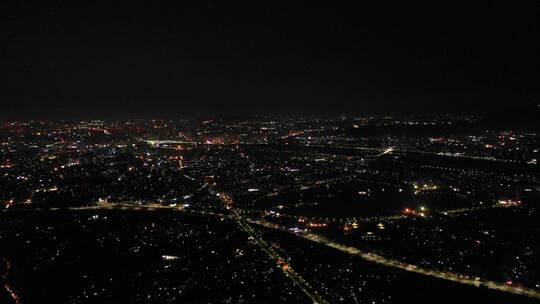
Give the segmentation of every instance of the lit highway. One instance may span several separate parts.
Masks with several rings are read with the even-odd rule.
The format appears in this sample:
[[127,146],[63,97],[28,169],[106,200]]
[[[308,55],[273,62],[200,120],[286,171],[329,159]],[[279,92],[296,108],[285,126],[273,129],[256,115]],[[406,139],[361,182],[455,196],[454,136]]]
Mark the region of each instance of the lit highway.
[[289,263],[277,253],[273,249],[249,224],[240,213],[237,212],[233,206],[234,204],[233,200],[228,194],[222,193],[218,193],[217,195],[222,203],[228,207],[233,212],[235,219],[242,230],[247,233],[250,237],[276,264],[293,283],[297,286],[315,303],[327,303],[315,289],[300,275],[293,269]]
[[[164,210],[177,211],[193,215],[208,216],[236,220],[242,230],[247,233],[250,237],[276,264],[284,273],[290,279],[315,303],[326,303],[319,293],[296,272],[263,238],[253,229],[249,223],[268,228],[288,233],[298,237],[330,247],[345,253],[359,257],[367,261],[388,267],[461,284],[477,287],[482,287],[494,290],[525,296],[540,300],[540,292],[534,289],[518,286],[514,286],[486,279],[453,272],[430,269],[388,258],[350,246],[335,242],[323,236],[312,233],[295,233],[284,226],[259,219],[246,218],[232,206],[232,199],[224,193],[220,193],[219,198],[234,215],[229,215],[221,213],[186,209],[181,207],[166,206],[158,204],[135,205],[127,203],[112,204],[108,203],[94,206],[59,208],[33,208],[26,211],[60,211],[64,210],[73,211],[109,210],[138,211],[155,211]],[[475,211],[477,209],[460,209],[447,211],[447,213],[455,213]],[[3,209],[2,212],[10,212],[10,209]]]
[[[20,211],[89,211],[99,210],[136,211],[158,211],[162,210],[177,211],[191,215],[208,216],[228,219],[236,221],[241,230],[248,234],[249,238],[265,252],[276,264],[291,281],[315,303],[327,303],[313,287],[299,274],[256,232],[240,213],[233,208],[226,208],[232,211],[233,215],[228,215],[221,213],[186,209],[179,206],[169,206],[158,204],[153,204],[137,205],[126,203],[103,203],[93,206],[58,208],[54,207],[50,208],[34,208]],[[225,194],[221,194],[217,197],[228,207],[232,204],[229,197]],[[2,212],[10,212],[11,210],[3,208]]]
[[[394,214],[381,216],[359,217],[323,217],[307,216],[288,214],[283,213],[275,214],[268,213],[269,217],[293,219],[299,222],[303,222],[307,221],[316,222],[341,224],[350,222],[375,223],[400,220],[419,215],[411,214]],[[496,204],[488,206],[481,206],[467,207],[447,210],[435,211],[437,214],[441,214],[449,216],[454,216],[467,215],[472,212],[484,211],[486,210],[500,208],[516,208],[516,206],[510,205],[505,205]],[[261,211],[266,212],[265,210],[249,209],[242,208],[237,210],[238,213],[255,215],[261,212]],[[430,216],[427,213],[425,217]]]
[[464,274],[460,274],[446,271],[441,271],[429,269],[387,258],[381,256],[373,253],[365,252],[357,248],[334,242],[320,235],[309,233],[294,233],[282,226],[265,221],[257,220],[248,220],[252,223],[268,228],[274,229],[293,234],[297,236],[341,251],[353,255],[357,256],[367,261],[379,264],[385,266],[423,275],[458,283],[478,287],[483,287],[495,290],[526,296],[540,300],[540,291],[529,288],[516,286],[512,286],[478,277],[472,277]]
[[340,177],[317,181],[312,185],[300,186],[283,189],[278,192],[272,192],[261,196],[256,198],[251,201],[252,204],[256,203],[256,202],[266,198],[287,194],[319,188],[323,186],[332,185],[336,185],[342,183],[358,180],[356,175],[349,175],[351,176]]
[[[507,163],[526,163],[511,159],[507,159],[460,154],[426,151],[418,149],[406,149],[386,148],[355,146],[334,145],[314,144],[310,144],[308,145],[287,145],[290,147],[300,147],[305,149],[314,148],[326,148],[361,151],[377,153],[377,156],[381,156],[392,153],[404,155],[407,154],[412,154],[436,156],[463,159],[479,160],[492,162]],[[178,140],[149,140],[143,139],[142,141],[150,144],[156,147],[160,147],[160,145],[172,144],[185,145],[201,145],[224,146],[260,146],[260,143],[253,144],[249,143],[227,144],[219,143],[189,142]],[[296,134],[287,135],[282,138],[288,138],[300,135],[304,132]],[[269,145],[280,146],[275,144],[265,144]]]
[[11,263],[8,259],[4,258],[1,260],[2,264],[0,268],[1,270],[3,267],[3,272],[0,277],[2,279],[4,288],[7,292],[11,298],[12,302],[16,304],[22,304],[21,299],[19,295],[14,289],[10,283],[9,275],[11,267]]

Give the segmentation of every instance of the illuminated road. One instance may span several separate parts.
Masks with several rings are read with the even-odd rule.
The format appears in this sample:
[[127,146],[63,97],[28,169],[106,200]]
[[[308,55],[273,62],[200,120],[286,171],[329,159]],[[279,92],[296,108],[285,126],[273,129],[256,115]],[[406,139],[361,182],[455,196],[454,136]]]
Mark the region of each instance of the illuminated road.
[[285,274],[288,278],[292,280],[294,284],[300,288],[314,303],[327,303],[313,287],[300,275],[280,256],[273,249],[251,226],[239,212],[237,212],[233,206],[233,201],[231,197],[224,193],[219,193],[217,195],[221,202],[232,211],[237,222],[240,228],[249,235],[252,240],[265,252],[269,255],[269,256]]
[[12,302],[16,304],[21,304],[21,298],[12,286],[9,281],[9,274],[11,269],[11,265],[10,261],[6,258],[2,258],[2,264],[4,264],[0,268],[1,270],[3,267],[3,272],[1,276],[3,283],[4,288],[11,298]]
[[[113,210],[136,211],[157,211],[161,210],[178,211],[190,214],[204,216],[209,216],[223,218],[233,218],[233,216],[221,213],[210,211],[187,209],[181,206],[170,206],[159,203],[139,205],[131,202],[123,203],[107,203],[89,206],[69,207],[50,207],[46,208],[38,207],[27,209],[12,209],[8,208],[0,210],[0,212],[21,211],[61,211],[65,210],[70,211]],[[317,217],[301,216],[286,214],[280,214],[279,216],[275,215],[276,218],[288,218],[300,221],[310,221],[332,223],[343,223],[349,221],[354,221],[367,223],[374,222],[381,222],[398,220],[410,217],[410,215],[399,214],[384,216],[375,216],[366,218],[356,217],[343,217],[331,218]],[[492,205],[494,206],[474,207],[440,211],[440,213],[448,215],[456,215],[495,208],[511,208],[515,206],[510,206]],[[265,210],[247,209],[234,208],[234,212],[241,216],[246,215],[255,215]]]
[[272,192],[262,196],[256,198],[251,201],[251,205],[263,199],[292,193],[314,189],[329,185],[334,185],[351,181],[357,180],[357,175],[349,175],[351,176],[340,177],[317,181],[313,185],[299,186],[292,187],[280,190],[276,192]]
[[[295,233],[283,226],[263,220],[246,218],[231,206],[232,202],[227,195],[219,195],[220,200],[229,207],[234,215],[228,215],[221,213],[193,210],[188,210],[181,207],[164,206],[157,204],[140,205],[124,204],[107,204],[85,207],[55,208],[34,208],[27,211],[56,211],[67,210],[71,211],[100,210],[150,211],[163,210],[179,211],[183,213],[202,216],[209,216],[236,220],[242,230],[246,232],[253,240],[259,246],[271,257],[287,276],[307,295],[316,303],[327,303],[323,298],[297,273],[254,230],[249,223],[284,232],[333,248],[345,253],[357,256],[367,261],[388,267],[466,285],[485,288],[529,297],[540,300],[540,291],[530,288],[515,286],[463,274],[426,268],[388,258],[350,246],[335,242],[323,236],[311,233]],[[467,209],[463,210],[456,210],[456,213],[475,211]],[[5,209],[1,212],[10,212],[11,210]]]
[[476,287],[483,287],[499,291],[511,293],[526,296],[540,300],[540,291],[533,289],[524,287],[512,286],[497,282],[478,277],[474,277],[467,275],[444,271],[433,270],[387,258],[381,256],[373,253],[363,251],[357,248],[334,242],[322,236],[310,233],[304,233],[302,234],[294,233],[282,226],[264,221],[258,220],[247,220],[251,223],[265,227],[293,234],[294,235],[341,251],[353,255],[357,256],[365,260],[385,266],[427,276]]
[[[250,239],[264,251],[270,257],[289,279],[293,281],[294,285],[298,287],[315,303],[327,303],[312,286],[287,263],[286,264],[285,259],[278,255],[267,242],[259,236],[256,232],[242,216],[232,208],[226,208],[232,211],[232,216],[220,213],[194,210],[190,210],[180,207],[165,206],[160,204],[155,204],[135,205],[127,203],[106,203],[93,206],[58,208],[37,208],[17,210],[18,211],[82,211],[105,210],[136,211],[156,211],[161,210],[178,211],[192,215],[207,216],[222,218],[232,219],[236,220],[241,230],[248,234]],[[219,197],[222,202],[228,206],[231,203],[227,200],[228,196],[220,195]],[[13,210],[3,208],[2,212],[10,212]]]
[[56,207],[44,208],[39,207],[26,209],[14,209],[10,208],[1,210],[1,212],[15,212],[56,211],[92,211],[96,210],[103,211],[163,211],[161,210],[170,211],[175,211],[184,213],[191,215],[213,217],[228,219],[235,219],[232,215],[209,211],[187,209],[181,206],[171,206],[163,205],[158,203],[154,204],[137,205],[130,203],[106,203],[92,206],[66,207],[60,208]]
[[[295,220],[300,223],[307,222],[329,223],[340,224],[353,222],[364,223],[377,223],[391,221],[396,221],[420,215],[408,214],[403,214],[401,213],[381,216],[361,217],[324,217],[306,216],[289,214],[278,212],[280,213],[272,213],[267,210],[241,208],[236,211],[242,214],[256,216],[263,211],[266,217],[279,219],[282,218]],[[473,212],[476,212],[499,208],[516,208],[518,206],[494,204],[495,205],[483,206],[477,206],[460,208],[456,209],[442,210],[443,211],[435,210],[433,214],[442,214],[448,216],[454,216],[467,215]],[[430,215],[426,213],[426,218],[430,218]]]
[[[446,153],[442,152],[426,151],[415,149],[408,149],[386,148],[376,147],[354,146],[338,145],[318,144],[296,145],[284,145],[268,143],[267,144],[255,143],[217,143],[195,142],[190,142],[178,140],[153,140],[141,139],[139,140],[147,143],[155,147],[159,147],[164,144],[175,144],[187,146],[217,146],[221,147],[238,146],[252,147],[261,146],[280,146],[292,148],[296,147],[305,149],[314,148],[325,148],[362,151],[368,152],[377,153],[376,157],[391,153],[403,155],[410,154],[435,156],[444,157],[463,159],[479,160],[491,162],[506,163],[511,163],[529,165],[531,165],[526,162],[514,159],[501,159],[493,157],[476,156],[472,155],[466,155],[462,153]],[[314,130],[308,130],[297,133],[299,134],[294,133],[281,138],[287,138],[297,136],[303,133],[312,131]]]

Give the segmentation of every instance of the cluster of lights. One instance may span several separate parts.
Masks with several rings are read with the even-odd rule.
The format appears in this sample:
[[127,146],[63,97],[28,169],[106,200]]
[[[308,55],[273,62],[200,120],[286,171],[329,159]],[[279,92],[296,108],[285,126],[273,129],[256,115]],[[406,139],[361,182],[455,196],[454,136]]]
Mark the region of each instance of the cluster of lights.
[[308,227],[317,228],[327,227],[327,224],[325,223],[308,223],[307,225]]
[[421,216],[422,217],[426,217],[426,213],[428,209],[424,206],[420,206],[417,210],[409,208],[405,208],[403,212],[404,214],[417,215]]
[[521,201],[519,200],[515,200],[510,199],[506,200],[500,200],[498,201],[498,205],[503,206],[517,206],[521,205]]

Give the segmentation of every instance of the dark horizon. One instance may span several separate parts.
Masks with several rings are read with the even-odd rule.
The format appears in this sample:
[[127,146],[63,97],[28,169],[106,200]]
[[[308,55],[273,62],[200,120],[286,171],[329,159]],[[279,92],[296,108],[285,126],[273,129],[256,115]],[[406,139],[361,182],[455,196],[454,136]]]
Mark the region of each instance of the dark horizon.
[[7,31],[2,47],[8,52],[0,61],[4,71],[3,107],[0,119],[139,118],[155,117],[218,116],[297,113],[302,114],[335,113],[369,114],[484,113],[500,107],[529,107],[538,105],[538,45],[537,6],[515,6],[487,3],[464,7],[450,6],[413,7],[408,5],[384,7],[373,3],[352,7],[316,7],[307,3],[290,4],[283,2],[256,7],[252,4],[229,1],[212,1],[195,6],[178,8],[142,7],[111,7],[104,2],[90,7],[66,7],[67,2],[57,1],[52,5],[33,6],[22,3],[4,12],[4,27]]

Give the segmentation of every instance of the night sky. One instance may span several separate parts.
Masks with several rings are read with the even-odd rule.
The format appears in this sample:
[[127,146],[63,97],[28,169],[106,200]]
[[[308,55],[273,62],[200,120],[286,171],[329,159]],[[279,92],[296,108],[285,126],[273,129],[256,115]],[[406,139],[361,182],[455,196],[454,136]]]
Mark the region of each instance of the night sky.
[[239,115],[259,113],[386,113],[479,112],[501,103],[538,104],[540,93],[538,30],[539,7],[533,0],[521,6],[507,7],[512,1],[459,6],[444,5],[412,7],[408,2],[399,7],[383,1],[360,1],[362,6],[339,6],[335,1],[314,7],[316,2],[228,1],[179,1],[187,6],[179,8],[159,7],[154,0],[146,6],[128,6],[112,7],[107,0],[87,7],[73,7],[72,1],[42,1],[41,6],[28,5],[24,0],[1,11],[1,119],[60,118],[175,117],[195,115]]

